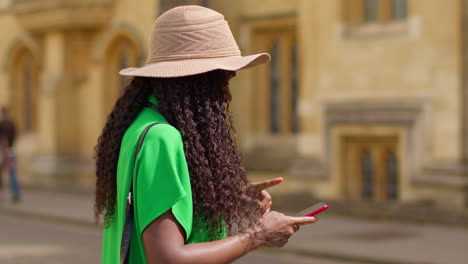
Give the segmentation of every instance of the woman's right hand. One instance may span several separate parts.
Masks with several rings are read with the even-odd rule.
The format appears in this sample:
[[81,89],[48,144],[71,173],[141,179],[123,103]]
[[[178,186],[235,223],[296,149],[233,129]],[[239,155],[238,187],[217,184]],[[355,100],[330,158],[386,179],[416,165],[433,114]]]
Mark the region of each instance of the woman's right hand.
[[314,217],[298,217],[288,216],[281,213],[275,211],[271,211],[264,214],[257,225],[255,238],[257,243],[260,247],[283,247],[289,240],[292,235],[299,230],[300,225],[315,223],[318,219]]

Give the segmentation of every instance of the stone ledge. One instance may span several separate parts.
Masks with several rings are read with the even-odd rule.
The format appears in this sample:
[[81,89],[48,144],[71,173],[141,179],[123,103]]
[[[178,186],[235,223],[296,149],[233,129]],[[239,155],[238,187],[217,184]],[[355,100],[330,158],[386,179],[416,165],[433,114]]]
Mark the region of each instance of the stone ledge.
[[327,124],[344,123],[386,123],[413,124],[419,117],[422,112],[422,103],[418,102],[396,102],[392,101],[370,102],[357,102],[335,103],[330,103],[326,105],[325,110],[326,120]]
[[436,163],[424,167],[420,175],[416,176],[412,179],[412,184],[431,185],[436,185],[441,187],[462,189],[468,187],[468,165],[466,164],[454,162],[434,162]]

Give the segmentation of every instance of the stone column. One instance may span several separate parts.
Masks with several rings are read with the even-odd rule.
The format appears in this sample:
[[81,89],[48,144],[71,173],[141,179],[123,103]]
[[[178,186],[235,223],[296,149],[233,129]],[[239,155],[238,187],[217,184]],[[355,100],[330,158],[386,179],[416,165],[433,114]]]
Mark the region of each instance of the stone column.
[[320,5],[319,1],[315,1],[301,0],[298,12],[298,28],[299,50],[298,58],[299,60],[300,77],[298,111],[300,128],[301,132],[299,138],[299,152],[303,155],[318,155],[322,154],[318,142],[317,137],[319,137],[319,114],[316,93],[318,82],[318,62],[317,58],[318,42],[318,14],[313,10],[317,10]]
[[322,136],[320,132],[320,106],[317,99],[316,92],[318,84],[318,66],[317,56],[319,32],[318,28],[319,22],[318,10],[322,4],[322,1],[312,0],[300,0],[298,11],[298,39],[299,48],[298,52],[299,74],[299,93],[298,112],[300,132],[298,139],[298,149],[299,157],[295,162],[289,173],[293,175],[303,176],[309,178],[324,178],[324,174],[321,157],[324,157],[322,142]]
[[52,31],[44,34],[44,69],[39,94],[39,117],[38,124],[39,146],[38,155],[32,160],[30,169],[35,182],[39,185],[43,186],[58,187],[58,186],[68,188],[74,185],[79,178],[80,159],[77,155],[80,143],[79,136],[79,126],[77,86],[73,78],[73,66],[72,68],[73,52],[69,49],[74,46],[69,43],[69,36],[63,31]]
[[44,154],[52,155],[58,152],[58,142],[57,138],[59,133],[57,123],[57,113],[58,109],[57,100],[57,95],[58,91],[63,84],[63,80],[65,65],[65,40],[64,35],[60,32],[49,32],[44,37],[44,71],[39,96],[39,112],[38,129],[40,142],[39,151]]
[[73,46],[65,32],[57,31],[46,33],[44,37],[44,48],[45,52],[44,61],[44,71],[43,80],[40,91],[40,108],[39,133],[41,141],[40,150],[43,153],[58,155],[68,155],[77,153],[78,140],[77,133],[79,126],[77,111],[77,90],[76,81],[72,78],[73,71],[77,71],[72,66],[73,57],[72,56],[75,51],[71,50]]

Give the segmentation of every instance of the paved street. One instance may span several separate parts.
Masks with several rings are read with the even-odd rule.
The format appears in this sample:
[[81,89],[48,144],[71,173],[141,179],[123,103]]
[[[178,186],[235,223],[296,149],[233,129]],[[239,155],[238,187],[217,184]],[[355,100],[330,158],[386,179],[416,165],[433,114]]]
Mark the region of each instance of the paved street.
[[94,228],[48,222],[40,220],[27,220],[22,218],[0,215],[0,263],[9,264],[59,264],[68,263],[72,264],[85,263],[99,263],[99,258],[101,235],[98,228]]
[[[100,255],[101,231],[97,228],[77,225],[52,222],[43,220],[31,219],[15,216],[0,215],[0,263],[5,264],[64,264],[99,263]],[[305,257],[300,257],[289,254],[271,253],[263,252],[254,252],[235,262],[238,264],[247,264],[251,263],[262,264],[304,264],[308,263],[325,264],[343,264],[340,262],[316,259]]]
[[[254,252],[236,263],[293,263],[343,264],[335,260],[365,264],[466,264],[468,257],[466,246],[468,242],[468,228],[428,224],[414,224],[401,222],[358,219],[326,214],[334,209],[332,208],[320,215],[319,223],[303,227],[293,237],[285,248],[280,250],[260,251]],[[23,193],[22,203],[14,204],[7,199],[0,200],[0,263],[99,263],[101,231],[93,225],[94,219],[92,210],[93,198],[92,194],[59,193],[28,190]],[[4,197],[9,197],[7,193]]]

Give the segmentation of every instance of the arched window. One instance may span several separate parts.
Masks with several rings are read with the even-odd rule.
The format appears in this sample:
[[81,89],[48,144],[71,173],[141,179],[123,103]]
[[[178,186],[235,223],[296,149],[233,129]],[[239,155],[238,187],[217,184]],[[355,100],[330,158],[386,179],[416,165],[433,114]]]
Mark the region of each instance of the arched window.
[[25,48],[19,50],[13,58],[10,70],[11,81],[10,100],[11,98],[10,110],[20,132],[32,132],[36,130],[37,126],[38,75],[38,66],[31,52]]
[[104,98],[107,113],[112,109],[112,107],[127,85],[129,80],[128,77],[122,76],[118,74],[121,69],[132,67],[136,67],[138,63],[139,52],[134,43],[129,39],[125,37],[117,37],[109,47],[106,55],[107,59],[106,68],[107,73],[104,85],[105,94]]

